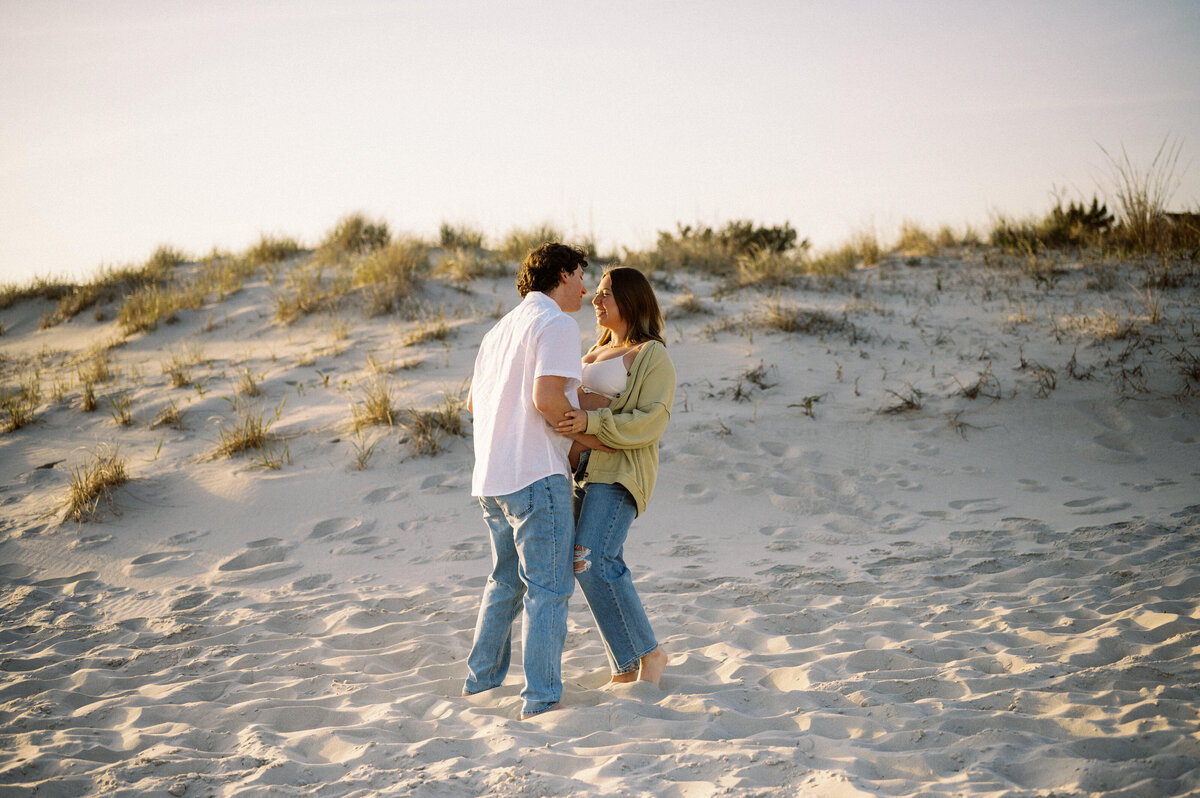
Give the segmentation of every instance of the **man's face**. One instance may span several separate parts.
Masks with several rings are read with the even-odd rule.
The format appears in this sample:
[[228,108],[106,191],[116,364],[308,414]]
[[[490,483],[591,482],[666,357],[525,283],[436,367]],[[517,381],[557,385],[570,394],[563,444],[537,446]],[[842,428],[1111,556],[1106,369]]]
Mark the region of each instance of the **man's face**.
[[579,265],[574,272],[564,275],[565,289],[563,293],[565,302],[569,303],[569,306],[563,308],[566,312],[573,313],[581,309],[583,297],[587,294],[584,284],[584,272],[583,267]]

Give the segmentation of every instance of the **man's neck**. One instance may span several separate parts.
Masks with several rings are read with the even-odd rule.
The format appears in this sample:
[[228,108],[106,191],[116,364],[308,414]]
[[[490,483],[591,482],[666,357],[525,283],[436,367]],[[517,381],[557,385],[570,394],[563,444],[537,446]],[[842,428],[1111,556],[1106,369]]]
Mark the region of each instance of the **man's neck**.
[[563,303],[566,297],[566,283],[561,283],[550,291],[543,292],[546,296],[552,300],[558,305],[559,309],[565,313],[568,312]]

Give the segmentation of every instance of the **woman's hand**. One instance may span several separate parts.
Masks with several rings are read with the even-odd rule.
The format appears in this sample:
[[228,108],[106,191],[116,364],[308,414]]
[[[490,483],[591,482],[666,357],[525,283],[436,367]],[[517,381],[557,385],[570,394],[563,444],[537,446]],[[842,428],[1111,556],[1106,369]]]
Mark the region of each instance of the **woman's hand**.
[[556,426],[556,430],[559,434],[568,435],[575,433],[581,433],[585,431],[587,427],[587,412],[583,410],[577,410],[573,409],[565,413],[564,420],[560,421]]

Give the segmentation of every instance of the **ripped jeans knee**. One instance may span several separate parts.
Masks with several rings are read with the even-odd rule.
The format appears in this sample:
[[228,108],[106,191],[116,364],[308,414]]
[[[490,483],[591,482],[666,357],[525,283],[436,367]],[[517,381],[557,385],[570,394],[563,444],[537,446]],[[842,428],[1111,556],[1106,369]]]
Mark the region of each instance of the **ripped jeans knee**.
[[583,573],[591,569],[592,563],[589,558],[591,554],[591,550],[587,547],[576,545],[574,548],[574,571],[576,574]]

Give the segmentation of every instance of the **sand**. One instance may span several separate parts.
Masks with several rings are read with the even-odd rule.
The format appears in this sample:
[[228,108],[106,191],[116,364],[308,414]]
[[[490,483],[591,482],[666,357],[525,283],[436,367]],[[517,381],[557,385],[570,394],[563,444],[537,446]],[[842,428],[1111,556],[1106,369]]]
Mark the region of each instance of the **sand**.
[[[680,384],[654,499],[631,531],[626,557],[670,661],[661,684],[608,685],[603,649],[580,592],[572,599],[561,709],[520,722],[519,665],[502,688],[466,699],[459,696],[480,593],[490,564],[486,532],[470,493],[470,438],[445,435],[436,456],[416,455],[400,428],[372,427],[357,444],[351,420],[374,362],[382,365],[399,407],[430,408],[464,388],[481,335],[517,298],[510,278],[425,284],[420,319],[320,313],[286,326],[274,317],[275,286],[259,274],[239,292],[111,349],[115,380],[96,385],[100,409],[82,412],[76,362],[96,343],[123,340],[117,324],[88,314],[44,331],[36,322],[51,304],[34,300],[0,311],[3,384],[13,388],[36,366],[46,395],[32,424],[0,436],[0,795],[446,795],[818,796],[1185,795],[1200,789],[1200,387],[1187,369],[1199,347],[1196,280],[1146,293],[1138,264],[1063,263],[1049,281],[992,252],[887,261],[842,278],[728,292],[713,278],[681,272],[658,282]],[[89,523],[62,520],[71,469],[108,445],[125,457],[130,479]],[[247,370],[261,395],[249,398],[272,424],[279,469],[263,468],[258,456],[213,456]],[[164,363],[195,358],[185,387],[172,387]],[[118,426],[105,399],[127,395],[134,423]],[[446,337],[406,345],[406,338],[441,318]],[[171,401],[182,413],[182,428],[150,425]],[[797,322],[789,333],[759,323],[771,309]],[[356,450],[375,442],[365,470],[356,468]],[[586,307],[577,316],[588,340],[594,323]]]

